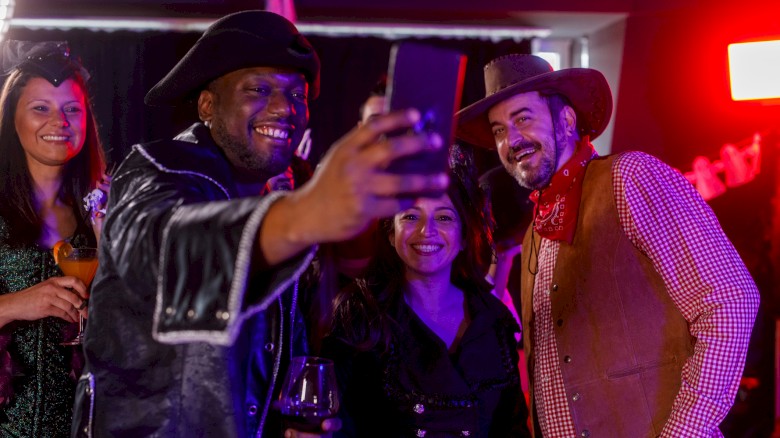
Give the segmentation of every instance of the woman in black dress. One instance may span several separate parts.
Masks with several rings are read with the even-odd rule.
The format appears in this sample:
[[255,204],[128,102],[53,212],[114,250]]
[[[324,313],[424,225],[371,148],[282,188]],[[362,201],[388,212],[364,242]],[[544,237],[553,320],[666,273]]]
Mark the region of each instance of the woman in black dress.
[[[457,161],[452,167],[450,188],[442,198],[419,198],[413,206],[382,222],[379,227],[378,250],[367,271],[368,275],[343,291],[337,300],[333,329],[324,342],[322,355],[334,359],[342,395],[340,415],[344,426],[337,436],[356,437],[528,437],[526,404],[520,388],[515,334],[519,327],[505,306],[491,294],[491,287],[484,278],[492,256],[489,208],[471,173],[473,166]],[[464,154],[456,152],[453,156],[462,158]]]

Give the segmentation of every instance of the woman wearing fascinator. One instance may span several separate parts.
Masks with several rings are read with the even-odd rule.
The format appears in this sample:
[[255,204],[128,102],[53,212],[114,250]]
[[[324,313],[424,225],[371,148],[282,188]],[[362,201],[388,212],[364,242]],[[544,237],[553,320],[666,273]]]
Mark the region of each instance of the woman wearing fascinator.
[[84,246],[95,247],[100,232],[110,179],[104,173],[105,165],[86,85],[88,75],[79,62],[71,58],[66,43],[6,41],[0,44],[5,81],[0,96],[0,437],[53,437],[69,435],[75,385],[83,362],[79,348],[60,345],[81,315],[86,316],[87,287],[81,280],[71,276],[63,276],[53,258],[52,249],[58,241],[66,241],[75,247]]

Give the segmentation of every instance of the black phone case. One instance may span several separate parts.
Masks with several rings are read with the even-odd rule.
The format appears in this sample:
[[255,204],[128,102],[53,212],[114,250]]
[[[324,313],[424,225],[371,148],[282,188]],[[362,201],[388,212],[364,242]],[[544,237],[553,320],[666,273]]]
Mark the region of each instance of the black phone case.
[[448,150],[453,140],[454,115],[460,104],[463,80],[465,74],[466,56],[454,50],[412,42],[403,42],[392,46],[389,67],[389,84],[386,103],[388,112],[394,110],[412,108],[418,109],[422,115],[420,122],[413,129],[417,132],[437,132],[442,139],[444,147],[397,159],[388,168],[389,172],[401,174],[429,174],[445,172],[449,169]]

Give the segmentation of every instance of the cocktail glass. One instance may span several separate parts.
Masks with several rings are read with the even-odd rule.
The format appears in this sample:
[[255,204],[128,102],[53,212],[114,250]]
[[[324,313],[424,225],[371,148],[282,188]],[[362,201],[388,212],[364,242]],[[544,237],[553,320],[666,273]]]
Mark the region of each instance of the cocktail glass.
[[[67,247],[59,250],[58,258],[56,257],[59,267],[66,276],[72,276],[78,278],[89,288],[90,285],[95,275],[98,265],[97,248],[77,248]],[[77,334],[73,339],[63,342],[62,345],[80,345],[83,340],[84,318],[80,313],[79,318],[79,330]]]

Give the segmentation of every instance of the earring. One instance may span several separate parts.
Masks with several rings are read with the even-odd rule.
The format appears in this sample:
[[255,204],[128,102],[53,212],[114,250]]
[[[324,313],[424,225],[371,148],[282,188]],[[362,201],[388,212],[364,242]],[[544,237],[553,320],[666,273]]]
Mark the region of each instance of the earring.
[[211,120],[207,120],[203,122],[206,127],[210,129],[212,124]]

